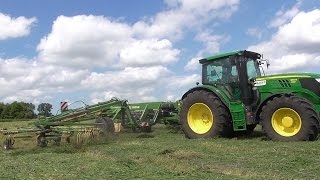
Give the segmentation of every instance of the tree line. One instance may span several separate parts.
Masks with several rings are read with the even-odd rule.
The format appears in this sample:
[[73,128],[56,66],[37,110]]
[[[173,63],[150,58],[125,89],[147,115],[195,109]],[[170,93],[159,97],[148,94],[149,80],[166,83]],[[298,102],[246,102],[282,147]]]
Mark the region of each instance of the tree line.
[[15,101],[11,103],[1,103],[0,101],[0,119],[29,119],[36,118],[38,115],[43,116],[50,116],[52,115],[51,111],[52,109],[52,105],[49,103],[40,103],[37,107],[37,114],[35,111],[36,106],[32,103],[20,102]]

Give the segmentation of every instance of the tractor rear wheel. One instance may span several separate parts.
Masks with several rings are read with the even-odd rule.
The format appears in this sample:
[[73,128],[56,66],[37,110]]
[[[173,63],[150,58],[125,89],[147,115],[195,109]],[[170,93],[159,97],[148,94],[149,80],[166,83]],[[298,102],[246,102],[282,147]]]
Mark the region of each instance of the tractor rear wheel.
[[311,141],[316,140],[318,136],[319,126],[319,119],[318,114],[314,107],[311,103],[304,99],[299,97],[291,96],[279,96],[281,97],[276,97],[269,101],[267,103],[262,109],[260,116],[261,121],[263,130],[267,134],[268,138],[272,140],[289,141],[305,141],[309,140]]
[[180,122],[182,126],[182,129],[186,137],[195,139],[198,138],[208,138],[218,136],[228,137],[232,135],[233,130],[232,128],[231,117],[228,109],[215,94],[205,91],[201,90],[199,91],[195,91],[187,95],[187,97],[183,99],[181,111],[180,116]]
[[96,126],[101,129],[102,133],[106,136],[110,136],[110,135],[114,134],[115,130],[114,124],[111,118],[105,117],[99,117],[96,121],[96,123],[100,123],[100,124]]

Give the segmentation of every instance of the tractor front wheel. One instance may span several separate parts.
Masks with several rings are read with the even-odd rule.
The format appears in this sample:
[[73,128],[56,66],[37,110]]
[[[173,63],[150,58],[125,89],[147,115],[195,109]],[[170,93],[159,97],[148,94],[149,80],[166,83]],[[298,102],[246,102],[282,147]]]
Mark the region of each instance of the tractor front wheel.
[[208,138],[216,136],[222,136],[227,137],[231,135],[233,130],[232,129],[231,119],[229,111],[227,108],[215,94],[205,91],[199,90],[201,91],[195,91],[187,95],[187,97],[183,99],[181,111],[180,116],[180,122],[184,133],[187,138],[191,138],[195,139],[200,138]]
[[281,97],[276,97],[269,101],[262,109],[260,116],[262,127],[264,131],[267,135],[269,139],[273,140],[288,141],[305,141],[309,140],[312,141],[317,139],[319,128],[319,118],[317,113],[315,109],[311,103],[304,99],[299,97],[291,96],[279,96]]

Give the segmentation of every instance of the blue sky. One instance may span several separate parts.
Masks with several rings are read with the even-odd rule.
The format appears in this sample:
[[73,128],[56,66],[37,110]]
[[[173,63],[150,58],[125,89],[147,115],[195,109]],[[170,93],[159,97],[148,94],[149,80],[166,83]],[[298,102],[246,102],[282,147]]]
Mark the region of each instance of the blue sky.
[[297,1],[289,0],[266,1],[246,0],[204,0],[200,1],[190,0],[145,0],[127,1],[123,0],[93,1],[31,1],[0,1],[0,84],[3,88],[0,92],[0,101],[8,102],[15,101],[26,101],[35,103],[46,102],[53,103],[56,110],[58,102],[65,100],[71,101],[82,100],[90,104],[109,99],[114,96],[135,102],[139,101],[172,100],[179,99],[183,92],[196,84],[200,79],[200,69],[196,62],[200,58],[218,53],[242,49],[248,49],[260,52],[271,61],[272,65],[268,73],[319,71],[318,65],[320,61],[320,36],[320,0]]

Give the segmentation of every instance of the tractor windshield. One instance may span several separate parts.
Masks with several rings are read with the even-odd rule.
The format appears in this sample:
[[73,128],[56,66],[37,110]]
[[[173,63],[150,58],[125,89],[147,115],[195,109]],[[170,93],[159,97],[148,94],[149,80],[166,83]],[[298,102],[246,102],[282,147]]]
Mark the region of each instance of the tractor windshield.
[[249,79],[255,78],[261,76],[261,74],[258,62],[256,60],[250,59],[248,57],[247,62],[247,71]]
[[[232,57],[226,57],[228,58],[224,58],[206,63],[203,64],[203,83],[206,84],[226,84],[235,83],[239,82],[238,74],[236,66],[236,61],[239,61],[240,59],[233,59],[232,61]],[[259,65],[257,61],[253,59],[245,57],[240,57],[243,58],[242,60],[246,62],[248,78],[249,79],[255,78],[261,76],[261,71],[260,73]]]
[[238,81],[238,75],[237,71],[236,66],[233,62],[232,64],[230,58],[224,58],[222,59],[209,62],[211,63],[205,64],[204,63],[203,70],[203,83],[206,84],[227,84]]

